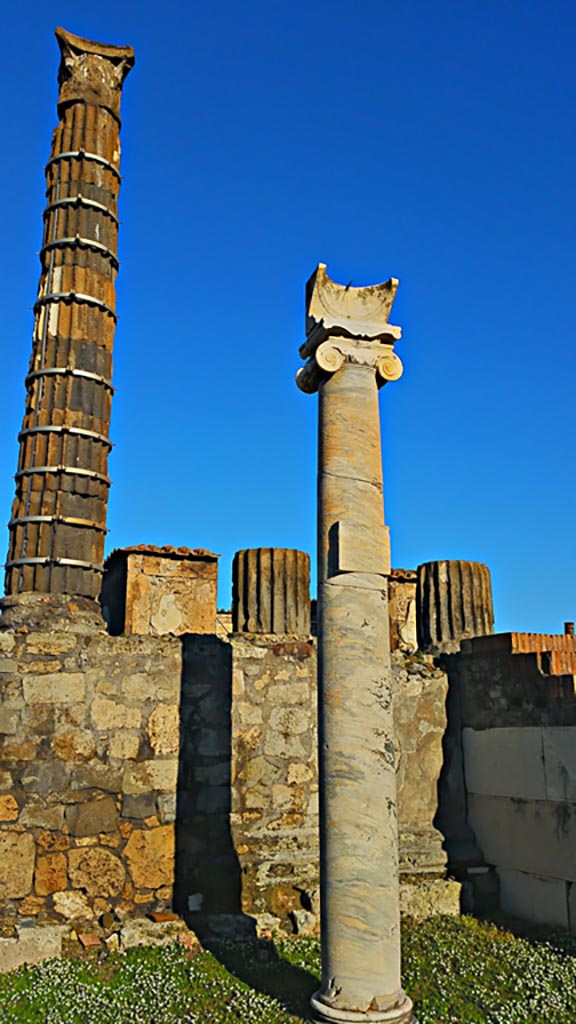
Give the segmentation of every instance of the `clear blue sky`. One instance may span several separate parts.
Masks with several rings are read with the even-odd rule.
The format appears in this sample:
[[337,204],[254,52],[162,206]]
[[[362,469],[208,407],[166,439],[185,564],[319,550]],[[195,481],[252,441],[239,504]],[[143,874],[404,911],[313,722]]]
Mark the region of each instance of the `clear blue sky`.
[[52,34],[57,24],[83,36],[136,47],[136,65],[124,86],[119,303],[121,317],[116,339],[108,549],[139,542],[207,547],[222,554],[220,604],[228,604],[231,555],[239,547],[277,545],[314,550],[317,398],[303,396],[293,384],[303,332],[304,284],[319,260],[337,281],[367,284],[395,276],[401,280],[392,320],[405,328],[397,350],[405,365],[404,378],[381,392],[386,510],[397,568],[441,557],[484,561],[492,568],[497,628],[557,632],[576,615],[575,333],[576,5],[573,0],[389,0],[193,3],[102,0],[95,4],[31,1],[5,13],[1,74],[3,99],[2,290],[4,353],[1,380],[0,504],[9,520],[37,281],[46,160],[56,116],[58,50]]

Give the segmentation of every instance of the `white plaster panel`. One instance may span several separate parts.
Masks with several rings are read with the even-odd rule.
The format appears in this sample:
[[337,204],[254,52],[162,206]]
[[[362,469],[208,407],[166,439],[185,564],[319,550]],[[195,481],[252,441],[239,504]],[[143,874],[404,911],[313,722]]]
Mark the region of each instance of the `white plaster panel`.
[[542,730],[538,727],[514,728],[503,728],[482,730],[463,728],[463,742],[466,785],[468,792],[485,795],[516,797],[522,799],[542,800],[546,798],[546,790],[542,748]]
[[565,727],[542,727],[542,733],[545,768],[546,794],[548,799],[556,801],[569,801],[576,802],[576,726],[567,726]]
[[500,900],[502,910],[517,917],[532,921],[558,926],[567,929],[569,925],[568,902],[567,894],[568,883],[562,880],[552,879],[518,871],[499,869],[498,874],[500,881]]
[[487,862],[501,869],[517,870],[552,878],[576,881],[576,804],[547,801],[526,801],[518,799],[468,794],[468,820]]

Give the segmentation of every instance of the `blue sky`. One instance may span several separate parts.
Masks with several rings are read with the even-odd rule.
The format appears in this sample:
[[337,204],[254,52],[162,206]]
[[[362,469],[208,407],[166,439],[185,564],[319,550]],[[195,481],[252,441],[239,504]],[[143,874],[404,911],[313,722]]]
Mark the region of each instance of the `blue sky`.
[[575,442],[575,100],[576,5],[570,0],[405,0],[253,2],[148,2],[31,2],[6,12],[2,75],[5,186],[0,197],[3,234],[2,303],[5,341],[0,401],[0,504],[9,520],[37,281],[46,160],[56,119],[57,25],[98,40],[135,46],[136,64],[125,85],[123,105],[119,320],[116,338],[108,549],[140,542],[208,547],[222,554],[220,604],[228,605],[231,556],[240,547],[272,545],[315,549],[316,398],[301,395],[293,382],[303,335],[304,282],[320,260],[334,279],[359,285],[400,277],[392,320],[405,328],[397,350],[405,365],[404,377],[381,392],[386,517],[391,529],[393,565],[407,567],[438,557],[485,561],[492,570],[497,628],[561,632],[564,620],[576,619]]

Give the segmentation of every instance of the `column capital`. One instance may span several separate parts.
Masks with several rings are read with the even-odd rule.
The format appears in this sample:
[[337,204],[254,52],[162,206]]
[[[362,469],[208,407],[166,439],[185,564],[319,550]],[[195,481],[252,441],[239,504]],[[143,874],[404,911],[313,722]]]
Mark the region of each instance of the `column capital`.
[[343,286],[331,280],[327,274],[325,264],[320,263],[306,285],[306,340],[299,350],[301,357],[309,361],[297,371],[297,384],[304,393],[314,393],[326,376],[337,371],[346,363],[370,367],[376,371],[379,385],[398,379],[402,373],[402,363],[393,351],[394,342],[401,337],[401,328],[387,323],[398,286],[398,280],[394,278],[380,284],[362,287]]
[[61,53],[61,60],[58,75],[60,89],[58,107],[60,115],[63,108],[72,103],[80,102],[105,107],[119,120],[120,101],[123,81],[135,63],[134,49],[129,46],[115,46],[85,39],[57,27],[55,34]]

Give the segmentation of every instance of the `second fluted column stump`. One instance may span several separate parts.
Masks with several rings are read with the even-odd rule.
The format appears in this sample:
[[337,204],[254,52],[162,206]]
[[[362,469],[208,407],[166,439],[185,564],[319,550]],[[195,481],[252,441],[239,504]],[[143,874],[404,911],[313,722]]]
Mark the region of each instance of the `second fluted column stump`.
[[393,730],[387,592],[390,568],[388,535],[384,521],[378,387],[401,376],[402,366],[392,347],[402,332],[387,321],[397,288],[397,280],[366,288],[343,287],[331,281],[321,263],[307,285],[307,339],[299,353],[307,361],[296,377],[303,392],[319,392],[318,540],[319,726],[322,985],[311,1001],[313,1021],[346,1024],[361,1021],[415,1024],[411,1001],[400,986],[400,930],[395,755]]

